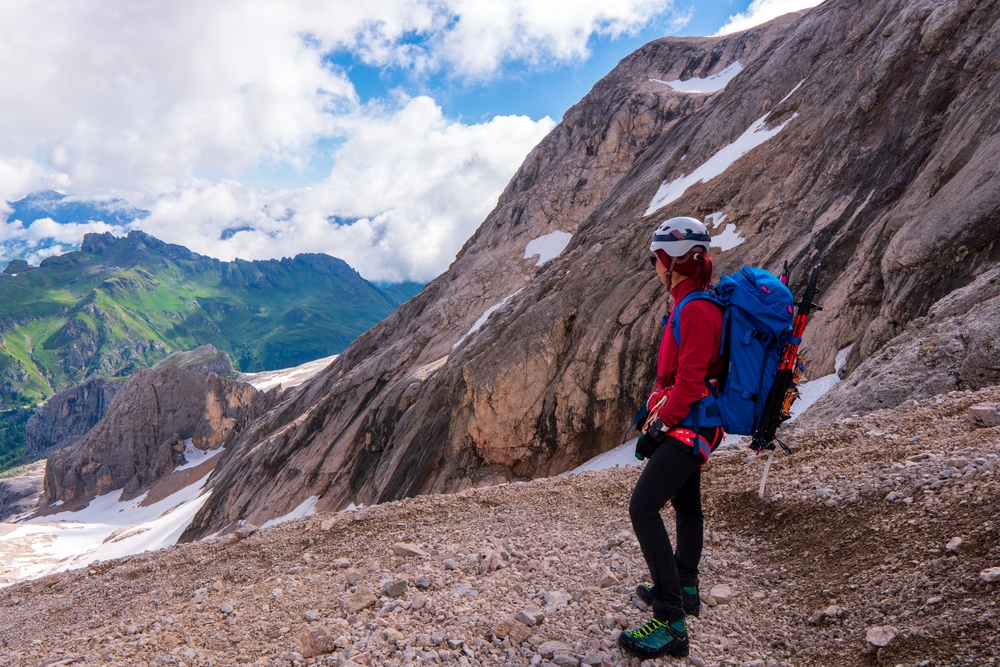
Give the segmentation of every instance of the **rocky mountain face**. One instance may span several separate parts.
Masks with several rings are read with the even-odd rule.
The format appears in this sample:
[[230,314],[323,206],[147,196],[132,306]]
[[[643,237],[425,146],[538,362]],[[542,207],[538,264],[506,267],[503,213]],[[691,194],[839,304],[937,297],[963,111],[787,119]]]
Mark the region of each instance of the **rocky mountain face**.
[[[105,415],[117,391],[125,384],[126,380],[111,380],[98,376],[90,379],[82,384],[57,393],[36,411],[28,420],[25,430],[26,447],[24,457],[25,463],[45,458],[52,452],[69,446],[86,435]],[[232,364],[227,354],[218,350],[212,345],[204,345],[190,351],[172,353],[153,366],[153,370],[161,370],[169,366],[174,366],[204,375],[215,373],[225,376],[233,373]]]
[[192,447],[202,450],[215,449],[272,406],[278,393],[265,394],[246,384],[225,379],[213,373],[207,376],[170,365],[161,370],[143,369],[134,373],[114,397],[104,418],[84,437],[74,444],[51,455],[46,466],[44,484],[45,503],[73,501],[123,488],[122,501],[134,498],[155,481],[184,462],[184,440],[191,438]]
[[[944,298],[1000,264],[1000,173],[1000,115],[996,114],[1000,65],[1000,2],[961,0],[829,0],[805,14],[787,16],[759,28],[723,38],[655,40],[625,59],[580,102],[526,160],[489,216],[446,272],[388,319],[359,338],[332,366],[242,433],[213,474],[215,492],[184,536],[189,539],[230,526],[240,518],[259,523],[319,494],[319,510],[557,473],[615,445],[652,381],[661,318],[670,304],[647,264],[649,235],[662,220],[679,214],[704,217],[722,250],[716,250],[716,272],[732,272],[745,263],[778,271],[786,260],[792,267],[792,289],[801,290],[811,265],[823,263],[824,310],[810,324],[804,345],[812,377],[832,372],[836,351],[854,343],[846,370],[864,376],[864,364]],[[709,94],[677,92],[662,81],[715,76],[738,61],[743,69],[722,90]],[[574,234],[561,255],[538,266],[528,243],[555,230]]]
[[0,478],[0,522],[5,521],[10,516],[29,512],[37,506],[41,496],[44,474],[44,469],[39,463],[36,468],[27,470],[23,473],[9,478]]
[[1000,266],[982,273],[970,284],[954,291],[934,304],[926,315],[910,321],[904,331],[867,359],[843,382],[838,384],[809,411],[813,420],[831,420],[846,413],[864,413],[958,390],[976,390],[1000,384]]
[[124,380],[114,381],[101,377],[94,377],[79,385],[57,393],[35,412],[28,420],[25,430],[26,447],[24,457],[25,462],[35,461],[46,457],[52,452],[72,444],[87,434],[105,415],[117,391],[125,384]]

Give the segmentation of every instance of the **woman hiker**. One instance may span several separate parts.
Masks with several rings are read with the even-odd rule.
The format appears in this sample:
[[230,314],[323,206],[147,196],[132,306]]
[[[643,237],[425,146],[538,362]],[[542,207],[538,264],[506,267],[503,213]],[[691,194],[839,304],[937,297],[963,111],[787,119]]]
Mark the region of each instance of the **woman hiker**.
[[[724,436],[719,418],[698,409],[697,429],[693,405],[710,393],[706,381],[716,381],[725,368],[719,353],[722,335],[722,309],[711,301],[698,299],[681,302],[695,290],[706,290],[711,282],[713,265],[708,251],[711,239],[704,224],[688,216],[669,219],[654,232],[650,258],[661,282],[671,290],[673,306],[659,349],[656,389],[648,400],[645,427],[636,444],[636,457],[647,461],[633,491],[629,509],[632,524],[652,579],[652,585],[639,585],[635,592],[653,608],[653,618],[640,628],[621,633],[617,642],[622,648],[645,659],[668,654],[681,657],[689,654],[689,640],[685,617],[699,614],[698,567],[703,545],[703,517],[700,493],[700,470]],[[676,551],[673,547],[659,512],[670,501],[676,514]],[[683,308],[677,343],[672,322]]]

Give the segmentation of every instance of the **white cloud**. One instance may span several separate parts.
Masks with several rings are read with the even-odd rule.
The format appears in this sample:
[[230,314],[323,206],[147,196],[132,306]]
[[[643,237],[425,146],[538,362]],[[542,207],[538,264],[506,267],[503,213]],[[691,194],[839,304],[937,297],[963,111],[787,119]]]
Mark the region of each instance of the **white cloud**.
[[[6,212],[3,203],[44,188],[85,196],[119,196],[152,212],[141,228],[209,255],[260,258],[317,250],[341,256],[371,279],[429,278],[443,270],[488,211],[530,148],[553,126],[552,120],[508,117],[472,125],[446,120],[431,99],[418,97],[363,104],[343,69],[330,63],[331,54],[348,53],[370,65],[404,67],[416,77],[439,74],[471,83],[498,77],[511,62],[543,67],[585,58],[592,35],[619,36],[670,13],[673,0],[578,0],[568,12],[564,0],[389,0],[351,1],[183,0],[161,3],[5,0],[0,7],[0,199],[0,220]],[[317,151],[336,144],[330,176],[298,191],[240,184],[241,175],[265,173],[263,167],[302,169],[316,164]],[[363,220],[340,228],[326,220],[330,213]],[[35,235],[30,229],[3,231],[9,234]]]
[[[497,197],[530,148],[555,125],[549,118],[537,122],[525,117],[499,117],[473,126],[447,120],[429,97],[410,98],[396,111],[369,109],[359,115],[337,119],[349,138],[336,152],[332,175],[309,188],[268,192],[249,189],[234,181],[194,181],[143,205],[152,212],[140,227],[161,239],[183,244],[220,258],[265,258],[307,252],[324,252],[344,259],[370,280],[428,280],[441,272],[496,203]],[[252,228],[222,239],[224,229]],[[350,222],[354,224],[338,224],[332,216]]]
[[729,17],[727,21],[715,35],[724,35],[742,31],[764,23],[784,14],[814,7],[820,4],[823,0],[753,0],[745,11]]

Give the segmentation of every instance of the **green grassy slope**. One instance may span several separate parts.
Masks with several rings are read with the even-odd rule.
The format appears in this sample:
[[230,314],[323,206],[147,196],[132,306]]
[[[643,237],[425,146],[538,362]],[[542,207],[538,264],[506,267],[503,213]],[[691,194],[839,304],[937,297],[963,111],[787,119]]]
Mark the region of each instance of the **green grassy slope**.
[[80,251],[46,259],[40,267],[27,271],[13,266],[0,276],[0,409],[32,404],[96,374],[117,378],[154,363],[171,352],[210,343],[229,354],[238,370],[249,372],[282,368],[343,351],[355,337],[390,313],[413,292],[413,287],[391,292],[379,290],[341,260],[320,254],[305,254],[279,260],[223,262],[156,239],[141,232],[133,232],[123,239],[107,234],[86,236]]

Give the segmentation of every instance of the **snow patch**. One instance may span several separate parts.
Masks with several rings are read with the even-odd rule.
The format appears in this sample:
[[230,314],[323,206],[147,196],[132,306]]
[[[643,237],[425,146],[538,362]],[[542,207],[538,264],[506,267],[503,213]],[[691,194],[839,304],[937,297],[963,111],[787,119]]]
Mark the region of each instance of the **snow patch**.
[[185,446],[184,455],[187,462],[181,466],[174,469],[175,473],[177,471],[193,468],[219,455],[225,450],[222,446],[212,450],[202,450],[197,448],[192,445],[192,439],[188,438],[183,441]]
[[509,295],[499,302],[485,311],[482,316],[475,321],[469,331],[460,338],[452,347],[453,350],[460,345],[463,341],[481,328],[484,323],[488,320],[489,316],[501,308],[511,299],[522,290],[519,290]]
[[587,471],[596,471],[621,467],[641,465],[641,461],[635,458],[635,450],[636,438],[634,438],[613,449],[598,455],[569,472],[570,473],[575,473]]
[[791,416],[790,421],[795,419],[818,400],[833,387],[836,383],[840,381],[839,372],[843,367],[853,347],[853,344],[839,350],[835,358],[835,373],[802,383],[799,387],[800,397],[793,404],[790,411]]
[[330,365],[339,355],[334,355],[304,363],[298,366],[289,368],[255,373],[243,374],[241,380],[250,384],[259,390],[266,391],[280,384],[286,389],[300,385]]
[[742,244],[746,241],[739,232],[734,223],[728,223],[722,233],[712,237],[711,247],[720,251],[725,252]]
[[741,62],[737,61],[717,73],[705,78],[693,78],[686,80],[666,81],[654,78],[648,80],[666,85],[678,92],[689,93],[713,93],[723,89],[737,75],[743,70]]
[[835,358],[835,371],[839,376],[839,372],[846,366],[847,360],[855,344],[852,343],[838,352]]
[[649,215],[682,196],[687,189],[696,183],[707,182],[725,172],[734,162],[784,129],[798,114],[796,113],[783,123],[770,129],[766,127],[767,114],[756,121],[738,138],[732,143],[720,150],[691,173],[669,182],[664,181],[658,189],[644,215]]
[[260,528],[266,528],[290,521],[298,519],[314,514],[316,510],[316,506],[321,496],[310,496],[298,506],[290,512],[282,516],[266,521]]
[[790,98],[802,85],[806,79],[802,79],[786,96],[779,101],[778,105],[782,104]]
[[704,222],[707,228],[711,229],[720,225],[726,220],[727,214],[720,212],[716,212],[706,216]]
[[47,574],[85,566],[95,561],[119,558],[174,545],[193,517],[209,498],[212,492],[201,494],[209,476],[205,476],[164,499],[145,507],[141,506],[146,494],[130,501],[120,501],[121,490],[95,497],[85,508],[75,512],[64,512],[25,521],[14,530],[0,537],[0,586]]
[[534,266],[540,266],[561,254],[573,237],[572,233],[560,231],[555,231],[534,239],[527,244],[524,253],[524,259],[529,259],[537,254],[539,258]]

